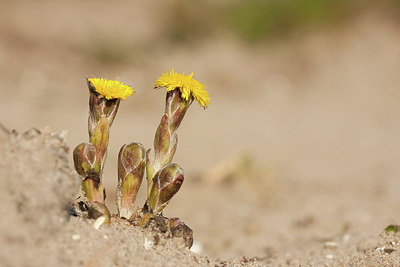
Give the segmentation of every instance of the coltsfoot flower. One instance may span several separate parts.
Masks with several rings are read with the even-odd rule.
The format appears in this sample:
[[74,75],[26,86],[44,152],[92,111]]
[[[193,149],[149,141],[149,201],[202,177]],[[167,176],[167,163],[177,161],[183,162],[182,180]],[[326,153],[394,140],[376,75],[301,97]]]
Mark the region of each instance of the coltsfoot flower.
[[88,81],[92,84],[95,89],[95,90],[100,96],[105,98],[109,100],[112,99],[119,99],[126,100],[127,98],[128,97],[134,93],[134,89],[127,85],[125,85],[121,82],[114,80],[108,80],[104,78],[88,78]]
[[[121,100],[125,100],[134,93],[134,89],[117,81],[109,80],[102,78],[88,78],[87,82],[89,90],[89,116],[88,121],[89,143],[83,143],[77,146],[73,152],[75,168],[82,178],[82,190],[88,200],[89,207],[104,216],[106,224],[109,220],[110,214],[105,204],[105,199],[106,195],[102,183],[102,177],[104,164],[106,157],[109,139],[109,131],[118,110]],[[94,218],[93,212],[91,217]]]
[[[198,101],[200,105],[205,109],[210,102],[210,98],[207,91],[205,90],[205,86],[193,78],[193,73],[187,76],[184,73],[180,74],[173,70],[169,73],[165,73],[154,83],[154,88],[165,87],[167,92],[165,110],[155,135],[153,145],[153,150],[149,149],[146,153],[146,169],[148,185],[148,197],[149,203],[154,203],[154,191],[152,194],[152,188],[155,183],[159,183],[158,178],[156,174],[166,165],[171,163],[177,147],[178,137],[176,132],[193,100]],[[152,207],[152,212],[156,212]]]
[[162,74],[160,78],[156,80],[154,88],[166,87],[167,92],[172,91],[176,89],[179,89],[181,93],[181,97],[186,100],[188,100],[192,97],[197,101],[198,101],[201,106],[205,108],[210,102],[210,98],[206,89],[205,91],[205,85],[192,78],[193,77],[193,73],[187,76],[183,73],[181,74],[177,73],[173,70],[169,73]]

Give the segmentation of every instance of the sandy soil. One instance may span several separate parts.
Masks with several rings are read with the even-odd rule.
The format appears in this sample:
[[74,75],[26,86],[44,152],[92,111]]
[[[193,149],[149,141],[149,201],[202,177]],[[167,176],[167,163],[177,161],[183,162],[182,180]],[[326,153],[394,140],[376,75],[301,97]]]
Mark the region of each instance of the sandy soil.
[[[128,221],[113,218],[110,226],[104,226],[97,230],[93,226],[93,221],[79,217],[69,215],[68,210],[71,206],[73,197],[79,189],[79,179],[69,165],[67,159],[69,152],[63,136],[46,131],[32,129],[21,134],[15,131],[8,133],[1,131],[1,204],[3,215],[0,221],[0,229],[2,249],[0,254],[1,266],[147,266],[209,265],[223,265],[229,263],[220,260],[216,261],[203,256],[196,255],[185,247],[183,240],[169,237],[168,232],[164,234],[148,228],[144,229],[132,226]],[[230,260],[229,264],[238,264],[256,261],[249,259]]]
[[[198,44],[189,46],[148,45],[163,42],[157,39],[166,19],[152,1],[147,4],[137,4],[132,11],[107,2],[97,5],[94,12],[87,12],[92,6],[89,2],[76,6],[65,1],[32,3],[17,1],[13,4],[2,4],[0,30],[0,85],[3,102],[0,106],[0,121],[9,129],[18,129],[19,134],[1,134],[0,207],[3,215],[0,220],[1,261],[11,266],[80,265],[97,266],[162,265],[208,265],[241,264],[275,266],[396,266],[400,264],[399,233],[382,233],[387,225],[399,223],[400,153],[399,97],[400,35],[398,22],[381,13],[362,14],[341,28],[296,35],[285,41],[249,46],[229,36],[200,40]],[[125,143],[139,141],[149,148],[164,105],[164,93],[150,89],[158,75],[171,69],[194,73],[197,79],[207,84],[212,98],[210,107],[204,111],[194,103],[179,130],[179,146],[174,160],[185,169],[186,179],[181,190],[165,210],[165,216],[179,217],[194,230],[194,252],[184,248],[179,240],[161,237],[159,243],[146,250],[144,246],[145,240],[154,240],[154,233],[116,222],[96,231],[89,221],[65,215],[65,207],[79,192],[79,180],[72,171],[71,153],[67,150],[87,140],[87,90],[84,79],[88,75],[116,77],[138,89],[136,95],[122,103],[111,133],[111,140],[104,180],[108,195],[108,205],[115,213],[116,161],[118,149]],[[140,52],[131,53],[127,62],[101,63],[86,50],[100,43],[97,32],[133,46]],[[98,18],[101,14],[124,14],[105,24]],[[32,127],[42,129],[40,134],[32,130],[27,134],[22,133]],[[143,206],[144,198],[142,191],[136,205]],[[57,17],[53,11],[56,6],[60,8]]]
[[[20,134],[15,131],[8,133],[4,128],[1,132],[1,204],[3,215],[0,221],[0,241],[3,247],[0,256],[3,266],[180,266],[206,265],[217,266],[272,266],[285,265],[296,266],[300,265],[321,266],[369,266],[386,265],[394,266],[399,264],[400,232],[373,234],[362,230],[372,218],[355,210],[358,218],[351,219],[348,214],[345,222],[329,221],[323,216],[302,210],[292,210],[299,204],[277,202],[278,195],[273,198],[264,196],[255,187],[249,188],[243,183],[240,187],[230,184],[224,186],[225,190],[221,190],[221,186],[210,186],[191,182],[186,191],[191,193],[193,199],[199,199],[198,195],[212,194],[219,195],[218,191],[224,192],[221,197],[216,197],[202,203],[205,212],[196,212],[193,219],[206,220],[213,237],[205,245],[217,255],[222,250],[233,248],[241,248],[233,253],[245,253],[246,249],[264,256],[252,257],[245,256],[223,260],[199,255],[199,242],[190,251],[179,237],[172,238],[169,233],[162,233],[152,228],[138,228],[126,221],[113,217],[110,226],[103,226],[98,229],[93,228],[93,220],[72,216],[67,211],[75,194],[79,189],[79,179],[67,162],[69,151],[62,135],[35,129]],[[339,214],[354,205],[353,199],[341,196],[341,202],[329,195],[323,188],[319,193],[312,196],[314,212],[325,210]],[[224,194],[229,194],[231,202],[224,205],[223,218],[218,218],[219,208],[214,203],[223,203]],[[244,204],[240,195],[251,190],[256,191],[256,197]],[[380,206],[375,208],[375,215],[382,216],[391,209]],[[237,225],[241,225],[241,231],[232,236],[232,231]],[[304,191],[299,185],[297,193],[304,198]],[[320,207],[330,201],[337,204],[329,207]],[[269,200],[276,203],[261,204],[260,199]],[[251,248],[242,245],[249,239]],[[260,214],[264,210],[269,214]]]

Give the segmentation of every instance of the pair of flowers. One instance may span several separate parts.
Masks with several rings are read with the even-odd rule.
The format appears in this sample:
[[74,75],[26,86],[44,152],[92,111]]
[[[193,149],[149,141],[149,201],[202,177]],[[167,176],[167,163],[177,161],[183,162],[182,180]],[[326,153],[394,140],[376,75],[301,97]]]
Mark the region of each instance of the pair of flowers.
[[[191,103],[195,100],[205,109],[209,103],[209,96],[203,85],[192,78],[193,73],[189,76],[172,71],[162,75],[155,83],[154,88],[165,87],[167,92],[165,110],[156,132],[152,149],[147,150],[139,143],[130,143],[121,147],[118,158],[118,179],[117,198],[118,216],[129,219],[134,216],[134,203],[145,173],[147,178],[147,199],[143,209],[142,224],[146,224],[150,218],[161,213],[164,208],[181,187],[184,179],[183,169],[175,163],[171,163],[176,150],[178,138],[176,132]],[[117,81],[94,78],[87,79],[90,94],[89,99],[89,117],[88,122],[89,142],[80,144],[75,148],[73,154],[75,169],[82,178],[82,189],[88,201],[90,217],[100,220],[100,224],[110,222],[110,213],[105,204],[106,195],[102,182],[103,169],[109,140],[109,130],[116,116],[121,100],[125,100],[134,93],[134,89]]]

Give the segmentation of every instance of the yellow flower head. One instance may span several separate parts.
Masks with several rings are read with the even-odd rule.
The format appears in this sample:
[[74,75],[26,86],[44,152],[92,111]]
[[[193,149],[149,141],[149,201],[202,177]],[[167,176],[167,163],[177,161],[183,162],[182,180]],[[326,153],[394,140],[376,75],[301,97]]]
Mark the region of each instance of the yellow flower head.
[[96,92],[100,94],[100,97],[103,97],[107,99],[119,99],[126,100],[127,98],[128,97],[134,93],[134,89],[126,85],[125,85],[121,82],[113,80],[109,80],[102,78],[89,78],[88,80],[91,82],[94,87]]
[[162,87],[166,87],[166,91],[171,91],[179,88],[181,95],[183,99],[188,100],[191,95],[194,99],[197,100],[202,107],[206,107],[210,102],[210,98],[206,89],[205,91],[205,86],[196,80],[192,79],[193,73],[186,77],[184,73],[181,74],[177,73],[173,70],[169,73],[162,74],[160,78],[156,80],[154,87],[157,88]]

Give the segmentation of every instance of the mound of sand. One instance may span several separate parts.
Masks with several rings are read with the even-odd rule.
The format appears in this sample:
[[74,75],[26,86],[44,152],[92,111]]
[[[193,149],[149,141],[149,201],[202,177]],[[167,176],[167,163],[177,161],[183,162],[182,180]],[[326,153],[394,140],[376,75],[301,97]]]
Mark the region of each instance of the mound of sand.
[[69,150],[62,135],[53,133],[47,130],[41,131],[34,128],[22,134],[2,129],[0,133],[0,206],[1,210],[0,225],[0,261],[3,266],[180,266],[207,265],[244,264],[259,265],[253,261],[249,262],[246,258],[226,262],[219,260],[213,260],[203,256],[198,256],[186,248],[182,240],[178,238],[168,238],[167,234],[163,234],[149,228],[145,229],[134,227],[128,222],[113,217],[110,226],[103,226],[97,230],[93,227],[93,221],[78,217],[70,216],[67,210],[74,197],[79,191],[79,178],[68,163]]

